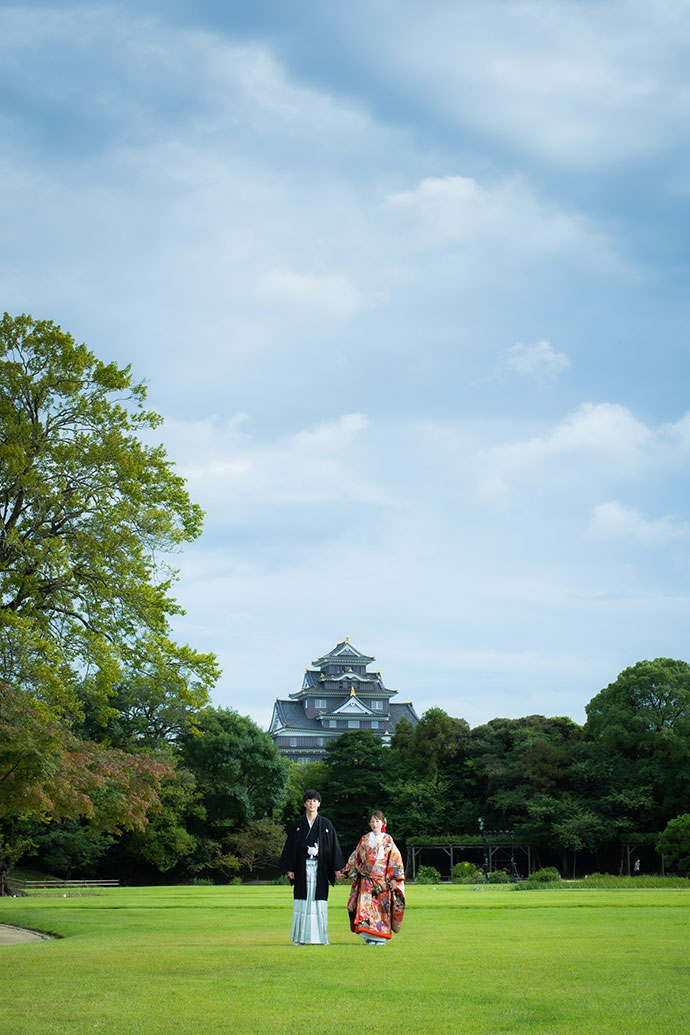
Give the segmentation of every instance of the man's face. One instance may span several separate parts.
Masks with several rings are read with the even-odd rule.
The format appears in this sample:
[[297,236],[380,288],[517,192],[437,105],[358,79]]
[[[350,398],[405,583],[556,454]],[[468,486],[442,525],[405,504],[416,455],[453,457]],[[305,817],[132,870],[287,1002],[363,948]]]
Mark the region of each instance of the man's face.
[[310,798],[305,800],[305,807],[308,812],[312,813],[317,812],[320,805],[320,801],[314,798]]

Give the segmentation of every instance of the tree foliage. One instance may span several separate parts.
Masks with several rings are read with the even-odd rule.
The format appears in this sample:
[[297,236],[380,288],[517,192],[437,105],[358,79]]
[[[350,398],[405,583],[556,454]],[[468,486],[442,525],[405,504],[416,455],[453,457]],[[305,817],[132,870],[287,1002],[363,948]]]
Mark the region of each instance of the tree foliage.
[[167,763],[142,753],[130,754],[93,742],[79,740],[65,724],[57,720],[47,708],[22,691],[0,683],[0,821],[31,817],[46,820],[86,816],[96,829],[118,833],[125,829],[143,828],[149,808],[158,803],[158,789],[169,768]]
[[279,810],[287,784],[288,764],[280,755],[272,739],[249,718],[228,709],[208,707],[199,712],[195,729],[181,737],[178,745],[180,764],[194,776],[201,812],[189,819],[187,829],[196,838],[196,848],[189,864],[193,872],[212,872],[222,879],[227,879],[249,865],[246,845],[239,849],[235,838],[244,830],[255,830],[255,822],[272,818]]
[[228,837],[227,842],[229,848],[235,855],[241,866],[247,873],[252,874],[257,869],[268,866],[275,866],[279,860],[285,841],[285,833],[283,827],[267,816],[250,823],[242,829]]
[[637,757],[642,755],[667,759],[672,762],[687,760],[690,755],[690,665],[683,661],[657,657],[652,661],[642,661],[622,671],[614,682],[595,696],[587,706],[587,733],[595,740],[601,742],[608,752]]
[[371,810],[384,807],[385,802],[384,775],[387,749],[383,747],[381,739],[369,730],[352,730],[344,733],[328,745],[325,763],[327,771],[325,786],[322,792],[325,798],[323,810],[332,820],[336,826],[344,853],[348,854],[353,850],[362,834],[368,829],[367,822]]
[[675,866],[682,874],[690,874],[690,813],[685,813],[669,821],[658,840],[656,847],[658,851],[663,853],[671,866]]
[[170,617],[182,611],[169,592],[177,576],[165,558],[199,534],[202,516],[162,447],[144,442],[162,419],[145,408],[146,388],[133,380],[130,369],[104,363],[53,323],[5,314],[0,323],[0,816],[5,855],[16,858],[18,841],[7,833],[32,817],[44,821],[85,817],[95,830],[117,832],[144,828],[150,809],[158,807],[161,782],[172,770],[158,752],[161,738],[173,739],[192,725],[218,674],[215,659],[171,640]]
[[[190,500],[163,447],[147,445],[141,436],[160,425],[161,417],[145,408],[146,388],[133,380],[130,369],[104,363],[53,323],[5,314],[0,323],[0,628],[12,641],[12,650],[4,649],[4,680],[20,686],[24,671],[31,669],[38,697],[81,710],[70,694],[79,673],[87,692],[107,711],[109,693],[134,670],[151,688],[172,669],[186,674],[175,687],[178,695],[200,704],[217,674],[213,660],[171,642],[168,618],[181,610],[169,593],[176,573],[161,559],[200,534],[202,513]],[[40,639],[51,644],[50,672],[36,664],[36,643]]]

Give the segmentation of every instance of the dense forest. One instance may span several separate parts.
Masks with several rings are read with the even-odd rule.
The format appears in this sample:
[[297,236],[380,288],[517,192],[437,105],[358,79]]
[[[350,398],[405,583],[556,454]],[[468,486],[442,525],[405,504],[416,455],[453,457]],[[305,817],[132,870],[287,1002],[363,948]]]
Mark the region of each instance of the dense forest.
[[[396,841],[404,848],[410,840],[452,839],[478,845],[466,858],[481,862],[480,818],[486,828],[512,832],[516,846],[530,846],[533,865],[555,865],[565,874],[622,869],[624,845],[632,845],[646,872],[657,872],[661,860],[656,846],[661,835],[668,866],[687,872],[687,815],[690,811],[690,666],[681,660],[657,659],[632,665],[589,703],[584,727],[564,718],[497,719],[475,728],[435,707],[427,711],[416,728],[401,722],[389,748],[369,731],[348,731],[330,746],[324,762],[298,766],[280,757],[270,737],[249,719],[227,709],[200,708],[190,728],[159,728],[152,716],[147,727],[142,708],[128,692],[107,728],[91,726],[88,732],[110,749],[139,753],[164,766],[156,804],[143,828],[113,832],[83,816],[46,823],[46,817],[4,820],[5,842],[24,845],[24,861],[59,876],[102,875],[138,883],[200,879],[219,881],[270,876],[283,843],[284,824],[300,811],[303,790],[314,785],[323,794],[323,810],[335,823],[347,852],[365,830],[368,809],[383,808]],[[525,856],[517,852],[518,868],[525,873]]]

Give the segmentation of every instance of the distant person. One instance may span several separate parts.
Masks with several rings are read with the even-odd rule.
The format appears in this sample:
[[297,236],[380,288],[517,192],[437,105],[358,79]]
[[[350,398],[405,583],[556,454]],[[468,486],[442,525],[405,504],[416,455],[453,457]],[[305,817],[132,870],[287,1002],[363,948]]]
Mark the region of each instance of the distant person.
[[636,858],[634,862],[634,868],[633,866],[634,875],[641,875],[641,862],[639,858]]
[[404,870],[401,854],[390,835],[386,831],[385,815],[379,811],[372,811],[369,820],[370,832],[362,837],[340,876],[352,878],[352,888],[347,905],[351,930],[358,935],[369,945],[384,945],[401,927],[405,903]]
[[291,825],[280,861],[280,866],[287,874],[293,887],[294,901],[291,941],[297,944],[328,944],[328,925],[327,902],[330,885],[334,884],[336,874],[345,864],[336,831],[331,821],[318,813],[322,798],[318,791],[310,789],[305,792],[303,798],[306,813]]

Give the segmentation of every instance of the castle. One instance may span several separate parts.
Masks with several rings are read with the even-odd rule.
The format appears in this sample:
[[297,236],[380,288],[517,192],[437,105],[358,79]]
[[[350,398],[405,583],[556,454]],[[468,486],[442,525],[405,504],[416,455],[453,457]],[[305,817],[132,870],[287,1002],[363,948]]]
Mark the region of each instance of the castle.
[[420,721],[410,701],[405,704],[390,703],[397,692],[384,686],[379,670],[370,673],[366,668],[376,660],[357,651],[347,637],[329,652],[315,661],[306,670],[301,689],[286,700],[276,699],[269,731],[281,754],[300,763],[323,760],[328,744],[347,730],[368,729],[388,744],[400,719],[404,717],[414,727]]

